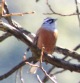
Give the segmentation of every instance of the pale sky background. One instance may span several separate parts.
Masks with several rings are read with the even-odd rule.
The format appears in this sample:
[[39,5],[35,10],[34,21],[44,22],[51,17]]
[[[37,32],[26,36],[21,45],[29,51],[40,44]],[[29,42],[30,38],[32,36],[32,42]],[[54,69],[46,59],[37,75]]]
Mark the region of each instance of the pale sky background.
[[[80,29],[78,21],[77,16],[68,16],[64,17],[56,15],[43,15],[43,13],[47,13],[51,12],[46,4],[46,0],[41,0],[37,3],[36,4],[35,0],[6,0],[8,5],[8,7],[11,13],[15,12],[19,13],[20,12],[26,12],[35,11],[35,14],[31,15],[25,15],[21,17],[22,16],[13,16],[12,18],[19,23],[20,23],[21,26],[33,33],[36,33],[37,29],[40,27],[42,23],[44,18],[49,17],[57,18],[58,37],[57,43],[56,45],[58,46],[72,50],[73,50],[74,47],[80,43]],[[22,57],[23,55],[26,50],[26,46],[25,44],[18,40],[14,37],[10,37],[4,41],[0,43],[0,75],[1,75],[8,71],[20,62],[22,61]],[[54,11],[59,13],[66,14],[74,13],[76,11],[75,0],[49,0],[49,4],[50,4]],[[67,70],[67,71],[60,74],[57,74],[56,76],[58,83],[79,83],[80,79],[80,74],[75,72],[71,72]],[[25,66],[23,69],[23,77],[25,81],[25,83],[38,83],[38,82],[35,75],[30,75],[32,74],[27,73],[29,69],[29,66]],[[0,81],[0,83],[15,83],[15,73],[11,75],[11,76],[4,80]],[[44,63],[44,68],[48,70],[51,66],[52,65],[45,65]],[[51,72],[53,73],[58,70],[62,70],[60,68],[57,68]],[[53,54],[57,57],[61,57],[62,55],[54,53],[56,54]],[[41,78],[43,77],[43,72],[42,74],[40,70],[38,73],[39,73]],[[78,0],[79,1],[78,5],[80,10],[80,0]],[[73,60],[72,63],[77,63],[77,61],[75,60]],[[27,57],[31,55],[30,51],[27,55]],[[19,74],[18,77],[18,83],[20,83],[19,78]],[[50,81],[46,82],[49,83],[53,83]],[[80,50],[78,50],[78,53],[80,53]],[[0,33],[1,35],[1,31]]]
[[77,0],[78,3],[80,3],[80,0]]

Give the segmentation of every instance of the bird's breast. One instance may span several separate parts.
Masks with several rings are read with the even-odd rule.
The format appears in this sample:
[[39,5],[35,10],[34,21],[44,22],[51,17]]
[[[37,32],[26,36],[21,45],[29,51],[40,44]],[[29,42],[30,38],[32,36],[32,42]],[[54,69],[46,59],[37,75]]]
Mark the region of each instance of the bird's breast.
[[38,30],[38,37],[37,46],[41,49],[43,45],[45,48],[45,52],[49,53],[47,54],[52,54],[53,50],[55,47],[56,42],[57,38],[57,32],[53,31],[50,31],[43,28],[40,28],[39,32]]

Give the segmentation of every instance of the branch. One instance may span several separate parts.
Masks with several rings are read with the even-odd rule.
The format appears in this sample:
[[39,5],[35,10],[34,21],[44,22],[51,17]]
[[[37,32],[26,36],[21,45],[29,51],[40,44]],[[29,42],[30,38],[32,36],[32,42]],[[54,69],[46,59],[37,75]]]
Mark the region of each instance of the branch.
[[[7,5],[5,1],[6,0],[2,0],[2,17],[6,17],[17,16],[22,16],[26,14],[33,14],[35,12],[30,12],[18,13],[9,13],[9,11],[7,7]],[[4,11],[5,11],[5,12],[4,13]]]
[[61,16],[72,16],[80,14],[80,13],[76,13],[76,12],[69,14],[63,14],[55,12],[52,8],[48,1],[49,0],[46,0],[46,3],[52,13],[42,13],[45,15],[51,15],[55,14]]
[[57,83],[57,81],[53,78],[46,72],[42,66],[42,62],[44,54],[44,51],[45,47],[42,47],[41,51],[40,62],[40,69],[42,70],[46,77],[48,77],[53,83]]
[[[43,79],[43,81],[44,83],[48,81],[48,77],[46,75]],[[50,76],[50,73],[55,67],[54,66],[48,70],[47,72]]]
[[20,79],[21,83],[24,83],[24,80],[22,76],[22,66],[20,69]]
[[39,83],[43,83],[40,78],[38,74],[37,76],[37,80],[38,78]]
[[23,61],[17,65],[8,72],[3,75],[0,76],[0,80],[2,80],[6,78],[12,74],[17,70],[23,66],[24,66],[26,61],[30,62],[33,61],[34,58],[32,57],[30,58],[26,59],[28,60]]
[[[63,69],[63,70],[55,72],[54,74],[49,74],[53,71],[52,70],[56,68],[57,67],[53,66],[46,72],[52,77],[56,77],[54,75],[61,73],[65,71],[67,71]],[[43,79],[43,82],[46,83],[48,80],[49,79],[45,76]],[[62,57],[62,60],[65,60],[68,56],[66,58],[66,55],[63,59]],[[70,61],[69,59],[68,61]]]
[[53,83],[58,83],[54,80],[56,79],[54,79],[48,75],[46,71],[42,68],[44,67],[40,67],[40,68],[44,73]]
[[[37,46],[33,45],[32,40],[26,35],[22,33],[20,33],[22,32],[13,27],[7,24],[2,22],[2,23],[5,27],[4,26],[5,30],[9,31],[9,33],[10,33],[16,37],[17,38],[24,42],[25,44],[29,46],[33,53],[34,51],[36,58],[39,57],[40,57],[41,51],[38,47],[37,49]],[[67,69],[71,71],[73,71],[80,72],[80,68],[79,70],[80,65],[73,64],[69,63],[66,61],[55,58],[53,58],[49,57],[45,52],[44,57],[45,61],[51,64],[61,68]],[[69,50],[66,49],[70,56],[73,56],[74,54],[75,59],[77,55],[78,58],[76,59],[80,58],[79,54],[80,55],[80,54],[76,53],[77,52],[72,52],[71,54],[71,50],[69,53]],[[69,55],[64,52],[59,50],[61,49],[58,49],[58,51],[64,53],[62,54]],[[65,49],[64,48],[64,50],[65,50]]]
[[1,42],[7,38],[11,36],[11,34],[9,33],[5,33],[1,36],[0,37],[0,42]]
[[56,57],[52,58],[46,55],[44,58],[45,58],[45,61],[51,64],[56,66],[57,67],[62,68],[66,70],[71,70],[69,71],[73,72],[71,71],[80,72],[80,65],[79,64],[75,64],[65,61],[61,59],[55,58]]
[[2,15],[4,17],[15,16],[23,16],[25,14],[33,14],[35,12],[24,12],[22,13],[13,13]]
[[[9,33],[12,33],[13,35],[16,35],[17,38],[20,39],[21,41],[24,41],[24,43],[26,43],[27,44],[27,42],[30,44],[31,44],[29,40],[30,38],[28,39],[25,38],[28,37],[27,34],[33,34],[28,31],[22,30],[17,27],[16,31],[14,30],[15,28],[11,26],[9,26],[5,24],[7,27],[12,27],[11,29],[14,29],[10,31],[10,29],[9,28],[7,28],[9,32]],[[80,61],[80,54],[77,53],[73,51],[71,51],[67,49],[61,48],[60,47],[57,47],[55,48],[55,52],[60,53],[66,56],[69,56],[71,57],[78,60],[78,61]],[[2,25],[1,27],[3,27]],[[34,39],[34,36],[33,36]],[[18,29],[18,31],[17,30]],[[24,32],[26,32],[24,33]],[[20,35],[22,35],[20,36]],[[28,41],[26,42],[26,41]],[[1,28],[0,28],[1,29]],[[4,30],[5,30],[5,29]],[[16,34],[15,33],[16,33]],[[21,34],[22,33],[22,34]],[[26,34],[25,34],[26,33]],[[25,34],[25,35],[24,34]],[[2,39],[2,38],[1,38]],[[3,38],[4,39],[4,38]],[[32,40],[31,40],[32,41]],[[30,46],[30,45],[29,45]]]
[[77,53],[73,51],[70,51],[70,50],[58,47],[56,47],[55,50],[55,52],[60,53],[66,56],[69,56],[73,58],[78,60],[79,62],[80,60],[80,54]]
[[79,11],[77,0],[75,0],[76,8],[77,15],[79,23],[79,28],[80,26],[80,22]]
[[[30,65],[30,66],[37,67],[37,68],[40,68],[42,71],[53,83],[58,83],[55,81],[56,80],[49,76],[48,73],[44,70],[44,68],[42,67],[42,65],[39,66],[38,65],[35,65],[28,62],[25,62],[26,64]],[[41,83],[42,83],[38,76],[38,80]],[[42,64],[42,63],[41,63]]]
[[[5,74],[1,76],[0,75],[0,80],[1,80],[8,77],[9,76],[13,73],[18,69],[22,67],[21,66],[25,65],[25,61],[30,61],[28,62],[38,60],[36,59],[38,56],[39,58],[41,54],[41,50],[39,49],[34,45],[33,45],[32,41],[29,36],[23,33],[18,29],[14,27],[11,26],[11,25],[1,22],[0,27],[1,29],[1,27],[5,29],[4,30],[10,33],[17,38],[23,42],[30,47],[31,51],[35,53],[35,54],[36,58],[32,58],[29,59],[22,62],[13,68],[8,72]],[[62,59],[60,59],[53,57],[53,58],[49,56],[47,55],[49,54],[44,53],[43,59],[44,57],[45,60],[44,61],[51,64],[57,66],[55,67],[63,68],[63,69],[77,72],[80,72],[80,65],[78,64],[74,64],[66,61]],[[79,54],[75,52],[75,53],[70,51],[69,53],[69,50],[65,49],[63,49],[59,48],[59,50],[57,47],[56,51],[60,53],[64,53],[62,54],[73,56],[73,55],[78,57],[79,55]],[[65,52],[63,51],[68,50]],[[67,54],[68,53],[70,54]]]
[[[70,70],[71,71],[73,71],[80,72],[80,65],[73,64],[69,63],[68,64],[66,60],[66,62],[62,60],[56,58],[52,58],[48,56],[45,56],[46,60],[46,62],[50,63],[58,67]],[[27,64],[32,61],[35,61],[35,58],[32,57],[28,59],[24,61],[23,61],[17,65],[8,72],[3,75],[0,76],[0,80],[2,80],[6,78],[12,74],[17,70],[26,64]],[[30,64],[28,65],[32,65],[32,66],[34,65]],[[37,67],[39,66],[34,66]],[[26,63],[26,61],[27,61],[27,62]]]
[[80,44],[76,46],[73,50],[76,51],[80,48]]
[[[14,15],[20,15],[29,14],[33,14],[35,12],[31,12],[17,13],[12,13],[11,15],[9,11],[6,3],[5,0],[2,0],[2,4],[1,2],[2,6],[0,6],[1,10],[0,11],[2,15],[1,14],[1,19],[3,17],[7,20],[10,25],[20,30],[21,30],[22,34],[24,31],[25,34],[29,34],[29,32],[28,31],[23,29],[20,24],[13,20],[12,20],[11,16]],[[1,36],[0,37],[0,42],[1,42],[7,38],[13,35],[11,35],[11,34],[6,32],[6,33]],[[0,30],[1,30],[1,29],[0,28]],[[3,31],[4,31],[4,30],[3,29]]]

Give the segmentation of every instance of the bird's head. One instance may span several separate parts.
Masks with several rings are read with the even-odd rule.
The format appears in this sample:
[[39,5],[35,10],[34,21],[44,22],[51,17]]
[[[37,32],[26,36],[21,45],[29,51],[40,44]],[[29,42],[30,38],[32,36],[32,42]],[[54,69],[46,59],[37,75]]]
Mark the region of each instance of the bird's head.
[[58,19],[54,18],[48,17],[45,19],[44,20],[42,26],[44,28],[49,30],[53,30],[56,29],[56,20]]

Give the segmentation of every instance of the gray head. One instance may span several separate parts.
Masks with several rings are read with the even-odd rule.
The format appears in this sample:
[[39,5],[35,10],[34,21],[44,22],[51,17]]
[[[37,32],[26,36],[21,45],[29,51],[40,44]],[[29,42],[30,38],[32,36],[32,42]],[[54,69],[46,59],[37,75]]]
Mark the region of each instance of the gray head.
[[43,24],[49,23],[47,24],[52,24],[58,19],[54,18],[48,17],[45,19],[44,20]]
[[50,30],[54,31],[56,28],[56,21],[57,19],[49,17],[45,18],[47,19],[44,19],[42,26],[44,28],[48,30]]

